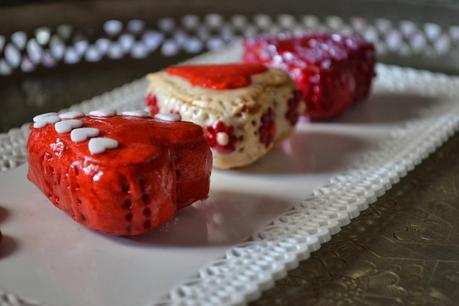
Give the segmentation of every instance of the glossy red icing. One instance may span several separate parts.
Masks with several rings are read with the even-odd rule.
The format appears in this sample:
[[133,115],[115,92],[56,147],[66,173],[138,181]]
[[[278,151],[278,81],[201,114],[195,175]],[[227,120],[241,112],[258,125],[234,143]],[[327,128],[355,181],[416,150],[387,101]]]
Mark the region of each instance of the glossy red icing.
[[252,63],[258,63],[282,69],[288,72],[302,92],[306,102],[306,113],[310,118],[319,120],[333,118],[339,116],[355,102],[365,99],[369,94],[375,69],[375,50],[372,44],[357,36],[349,36],[332,33],[309,33],[297,36],[259,37],[249,39],[244,42],[244,61]]
[[169,74],[181,77],[186,79],[193,85],[217,90],[232,89],[246,87],[252,83],[250,78],[252,75],[261,73],[266,71],[267,69],[264,65],[258,64],[249,64],[233,63],[231,64],[217,64],[176,66],[167,68],[166,71]]
[[51,123],[41,129],[33,128],[28,141],[29,179],[40,188],[55,206],[63,210],[75,220],[84,225],[100,231],[118,235],[133,235],[143,233],[164,223],[171,219],[176,211],[208,195],[212,159],[211,152],[200,127],[190,122],[165,122],[148,118],[126,117],[117,116],[105,118],[89,117],[78,118],[83,122],[83,126],[98,128],[101,132],[100,136],[112,138],[119,142],[119,147],[100,154],[91,154],[88,149],[88,141],[73,143],[70,139],[70,133],[58,134]]

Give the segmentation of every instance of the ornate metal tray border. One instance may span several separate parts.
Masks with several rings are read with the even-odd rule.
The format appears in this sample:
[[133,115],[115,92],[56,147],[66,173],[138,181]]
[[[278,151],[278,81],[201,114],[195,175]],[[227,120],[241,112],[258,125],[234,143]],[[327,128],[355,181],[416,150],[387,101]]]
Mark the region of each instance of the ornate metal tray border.
[[0,32],[0,77],[22,72],[27,73],[40,68],[48,69],[60,64],[68,65],[86,61],[92,63],[106,59],[117,60],[128,57],[141,59],[153,54],[168,57],[183,53],[192,55],[204,51],[215,51],[224,48],[227,44],[242,38],[264,33],[274,34],[284,32],[301,33],[305,31],[333,31],[348,34],[354,33],[361,35],[375,44],[380,58],[394,62],[454,71],[458,69],[459,25],[442,26],[431,22],[417,24],[409,20],[392,20],[388,18],[367,19],[361,16],[355,16],[347,18],[332,15],[326,16],[278,14],[273,15],[259,14],[248,16],[233,14],[227,16],[212,13],[201,16],[189,14],[174,18],[162,17],[157,20],[143,20],[139,19],[123,20],[107,20],[99,25],[86,26],[67,24],[61,24],[50,27],[44,26],[26,31],[19,30],[10,34]]
[[[379,83],[387,92],[400,93],[414,93],[427,97],[443,97],[442,103],[436,104],[420,113],[421,116],[398,126],[389,138],[376,149],[370,152],[343,174],[333,177],[328,184],[315,190],[312,194],[253,235],[250,241],[234,246],[226,252],[225,256],[206,265],[194,276],[174,288],[159,302],[153,305],[233,305],[244,304],[259,297],[262,291],[272,287],[275,281],[286,275],[287,271],[297,266],[299,261],[308,258],[310,253],[318,249],[352,219],[357,216],[387,190],[442,144],[459,129],[459,104],[453,101],[459,97],[459,78],[429,72],[392,66],[378,65]],[[144,80],[138,80],[107,93],[69,108],[86,112],[92,109],[108,105],[120,109],[137,106],[144,93],[145,84]],[[4,171],[15,167],[25,162],[25,144],[28,133],[28,124],[0,136],[0,170]],[[40,304],[0,291],[0,306],[36,305]],[[219,53],[204,55],[191,60],[195,62],[229,58],[234,58],[238,51],[236,46]]]

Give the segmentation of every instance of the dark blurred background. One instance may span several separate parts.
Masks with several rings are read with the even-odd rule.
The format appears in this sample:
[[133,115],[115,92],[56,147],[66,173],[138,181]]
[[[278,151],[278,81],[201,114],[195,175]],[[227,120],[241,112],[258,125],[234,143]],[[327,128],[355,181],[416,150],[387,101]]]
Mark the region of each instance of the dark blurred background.
[[380,62],[422,68],[454,74],[459,71],[459,1],[445,0],[415,1],[387,0],[309,1],[287,0],[279,1],[261,0],[233,0],[229,1],[197,0],[182,1],[178,0],[130,0],[92,0],[30,1],[0,0],[0,94],[3,111],[0,115],[0,133],[29,121],[35,114],[64,108],[171,64],[176,63],[199,53],[220,49],[232,41],[261,33],[276,33],[288,31],[322,30],[361,34],[376,43]]

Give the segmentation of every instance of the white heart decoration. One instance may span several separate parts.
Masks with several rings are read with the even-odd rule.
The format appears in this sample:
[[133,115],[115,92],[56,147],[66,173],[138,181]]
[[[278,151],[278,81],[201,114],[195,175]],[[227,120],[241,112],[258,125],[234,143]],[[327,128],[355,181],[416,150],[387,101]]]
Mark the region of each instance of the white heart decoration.
[[61,133],[59,134],[67,133],[74,129],[74,128],[78,128],[82,126],[83,125],[82,121],[78,120],[66,120],[62,121],[55,123],[54,127],[55,127],[56,132]]
[[90,112],[89,114],[90,116],[103,117],[110,117],[116,115],[116,111],[112,109],[98,109],[100,110],[95,110]]
[[154,117],[155,119],[165,121],[169,121],[174,122],[181,121],[181,115],[177,114],[157,113]]
[[125,111],[120,114],[124,116],[142,117],[150,117],[149,113],[143,110],[133,110],[131,111]]
[[34,118],[35,123],[34,123],[33,127],[36,128],[42,128],[46,126],[48,124],[50,124],[58,122],[61,120],[57,115],[51,115],[53,114],[49,115],[48,115],[40,117],[38,116]]
[[66,112],[58,115],[62,119],[72,119],[82,117],[84,116],[84,113],[77,111],[68,111],[70,112]]
[[97,137],[95,138],[91,138],[89,141],[88,148],[91,154],[97,154],[105,152],[108,149],[113,149],[117,147],[118,147],[119,143],[115,140],[110,138],[102,137]]
[[95,128],[79,128],[71,131],[70,137],[73,142],[78,143],[84,141],[89,138],[94,137],[99,135],[100,131],[99,129]]
[[57,116],[57,113],[53,112],[49,112],[51,113],[46,113],[38,115],[34,117],[33,116],[33,121],[35,122],[39,121],[45,117],[50,116]]

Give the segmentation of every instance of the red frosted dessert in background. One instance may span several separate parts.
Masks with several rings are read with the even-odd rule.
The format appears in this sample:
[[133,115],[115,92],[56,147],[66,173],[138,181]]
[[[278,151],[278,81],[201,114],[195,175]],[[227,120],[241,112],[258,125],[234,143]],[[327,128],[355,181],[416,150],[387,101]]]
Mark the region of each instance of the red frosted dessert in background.
[[282,35],[274,37],[257,37],[249,39],[244,42],[244,53],[243,58],[245,62],[254,63],[260,63],[287,71],[302,92],[307,105],[306,113],[311,119],[320,120],[329,119],[339,116],[354,103],[368,97],[375,72],[375,50],[373,45],[359,36],[349,36],[333,33],[309,33],[298,36]]
[[170,220],[178,209],[185,207],[196,201],[208,197],[212,158],[211,152],[200,127],[190,122],[182,122],[178,115],[158,114],[155,119],[142,111],[130,111],[117,115],[112,111],[93,111],[87,116],[77,112],[71,112],[58,115],[54,113],[46,114],[35,117],[27,147],[29,166],[28,178],[49,198],[54,205],[64,211],[76,221],[90,228],[115,235],[135,235],[148,231]]

